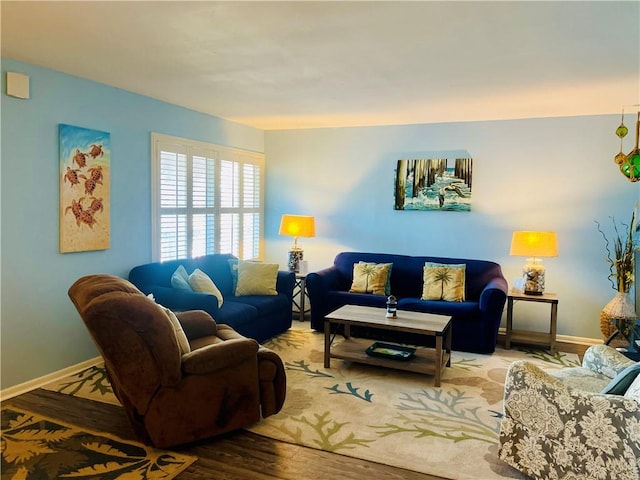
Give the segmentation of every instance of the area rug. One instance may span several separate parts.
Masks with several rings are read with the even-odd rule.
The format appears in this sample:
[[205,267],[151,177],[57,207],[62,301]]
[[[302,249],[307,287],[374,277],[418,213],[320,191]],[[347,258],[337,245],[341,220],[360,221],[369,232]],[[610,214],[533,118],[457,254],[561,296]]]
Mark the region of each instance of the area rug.
[[[323,334],[304,329],[292,329],[264,344],[278,353],[285,363],[287,374],[287,398],[282,411],[248,428],[251,432],[283,441],[451,479],[521,479],[526,477],[497,459],[499,429],[501,420],[504,379],[509,363],[519,359],[526,359],[549,369],[575,366],[580,363],[576,355],[559,352],[554,355],[542,350],[497,349],[493,356],[453,351],[451,368],[445,370],[440,387],[435,387],[431,376],[359,364],[332,359],[330,369],[323,368]],[[100,364],[47,387],[60,392],[117,404]]]
[[84,479],[159,479],[172,479],[195,461],[196,457],[159,450],[134,442],[126,441],[112,435],[94,432],[31,412],[12,407],[4,407],[1,412],[1,440],[2,446],[1,479],[61,479],[65,478]]

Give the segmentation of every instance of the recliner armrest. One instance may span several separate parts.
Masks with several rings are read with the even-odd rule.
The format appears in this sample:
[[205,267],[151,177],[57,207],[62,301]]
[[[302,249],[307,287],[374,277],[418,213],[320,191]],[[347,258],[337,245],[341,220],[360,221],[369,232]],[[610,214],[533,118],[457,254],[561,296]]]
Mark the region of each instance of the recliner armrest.
[[230,368],[252,358],[257,359],[257,354],[259,346],[255,340],[246,338],[238,338],[206,346],[193,351],[182,356],[182,371],[186,374],[206,374],[221,370]]
[[188,339],[190,340],[208,336],[216,335],[218,329],[215,320],[206,312],[202,310],[188,310],[190,311],[174,312],[179,321]]

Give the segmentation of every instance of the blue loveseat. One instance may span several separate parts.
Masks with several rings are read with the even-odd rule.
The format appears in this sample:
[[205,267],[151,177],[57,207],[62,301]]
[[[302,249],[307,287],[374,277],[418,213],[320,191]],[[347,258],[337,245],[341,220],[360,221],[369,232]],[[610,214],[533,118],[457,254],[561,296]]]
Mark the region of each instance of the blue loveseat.
[[[235,256],[228,254],[213,254],[195,258],[145,264],[133,268],[129,274],[129,280],[146,294],[152,294],[158,303],[174,311],[203,310],[210,314],[217,323],[227,324],[242,335],[261,342],[289,329],[292,323],[292,302],[295,279],[294,273],[286,271],[278,271],[276,287],[277,295],[259,295],[235,296],[234,281],[231,271],[230,261],[238,261]],[[218,300],[214,295],[172,288],[171,276],[180,265],[184,266],[189,274],[198,268],[209,276],[223,295],[223,306],[218,309]]]
[[[374,253],[342,252],[336,256],[333,265],[320,271],[308,274],[306,283],[311,309],[311,327],[322,332],[326,314],[344,305],[356,305],[385,307],[387,298],[383,295],[349,292],[353,279],[353,265],[358,262],[383,263],[392,263],[390,282],[391,293],[398,298],[398,310],[405,310],[446,315],[452,317],[452,346],[454,350],[482,353],[494,352],[508,289],[508,284],[502,273],[500,265],[490,261]],[[459,302],[421,300],[423,285],[423,267],[426,262],[449,264],[465,264],[465,301]],[[393,335],[389,338],[388,333],[378,332],[371,337],[410,343],[421,343],[413,335]],[[357,335],[367,336],[369,332],[357,331]]]

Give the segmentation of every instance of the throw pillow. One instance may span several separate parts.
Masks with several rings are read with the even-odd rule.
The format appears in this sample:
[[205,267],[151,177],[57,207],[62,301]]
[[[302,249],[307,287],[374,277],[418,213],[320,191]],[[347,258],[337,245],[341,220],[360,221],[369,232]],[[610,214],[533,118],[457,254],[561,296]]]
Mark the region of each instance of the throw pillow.
[[276,285],[279,266],[278,264],[271,264],[247,261],[239,261],[237,271],[238,275],[237,284],[235,292],[236,296],[257,295],[277,295]]
[[640,402],[640,375],[637,375],[635,379],[631,384],[627,390],[624,395],[624,397],[633,399],[639,402]]
[[218,300],[218,308],[222,307],[223,303],[223,297],[220,291],[208,275],[199,269],[196,268],[188,278],[189,284],[193,290],[197,292],[213,294]]
[[389,264],[357,263],[353,265],[353,281],[349,291],[353,293],[372,293],[378,295],[385,295],[385,287],[389,270]]
[[629,387],[640,373],[640,362],[631,365],[620,371],[602,391],[601,393],[605,394],[624,395]]
[[455,302],[461,302],[465,300],[465,278],[466,264],[443,264],[426,262],[423,271],[423,285],[422,300],[441,300]]
[[183,329],[179,321],[176,316],[171,310],[159,305],[160,308],[162,308],[169,319],[174,329],[177,341],[182,355],[190,352],[191,351],[189,342]]
[[229,259],[228,262],[230,269],[232,280],[232,291],[235,295],[236,288],[237,286],[238,274],[238,259],[232,258],[234,259]]
[[387,265],[388,267],[387,275],[385,285],[385,290],[384,294],[388,296],[391,295],[391,285],[390,283],[391,279],[391,275],[393,264],[393,263],[378,264],[371,262],[367,262],[361,261],[358,263],[362,264],[383,265]]
[[189,280],[189,276],[184,266],[180,265],[174,272],[171,277],[171,284],[173,288],[185,290],[192,291],[192,287],[190,285]]

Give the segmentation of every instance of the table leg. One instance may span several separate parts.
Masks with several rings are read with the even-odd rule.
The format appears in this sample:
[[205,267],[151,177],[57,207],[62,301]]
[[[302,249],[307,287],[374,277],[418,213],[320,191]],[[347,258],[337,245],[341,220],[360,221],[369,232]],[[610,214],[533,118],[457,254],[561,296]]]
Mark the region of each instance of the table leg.
[[446,367],[450,367],[451,365],[451,353],[452,347],[451,349],[452,341],[452,327],[450,322],[445,332],[446,337],[445,338],[445,350],[446,352],[449,356],[447,363],[446,362]]
[[556,351],[556,347],[557,315],[557,307],[558,307],[557,303],[552,303],[551,310],[550,334],[550,350],[552,355],[555,355]]
[[330,337],[330,324],[329,320],[325,320],[324,325],[324,368],[330,368],[330,348],[331,344]]
[[435,387],[439,387],[441,382],[442,367],[443,353],[442,349],[443,345],[443,340],[442,335],[436,335],[436,349],[435,356],[436,354],[435,365],[435,381],[434,383]]
[[300,279],[300,305],[299,320],[304,322],[305,318],[305,308],[306,286],[306,280],[307,279],[304,278]]
[[513,298],[508,296],[507,307],[507,323],[506,327],[505,348],[510,350],[511,346],[512,325],[513,309]]

